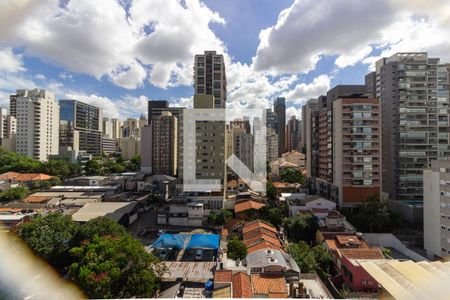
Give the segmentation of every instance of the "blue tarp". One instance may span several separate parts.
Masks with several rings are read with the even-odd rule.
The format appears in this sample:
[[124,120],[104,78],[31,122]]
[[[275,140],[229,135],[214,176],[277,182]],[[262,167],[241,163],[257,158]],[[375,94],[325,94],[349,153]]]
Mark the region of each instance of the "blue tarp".
[[187,249],[191,249],[195,248],[200,249],[211,249],[218,250],[220,242],[220,236],[215,234],[193,234],[186,248]]
[[182,234],[162,234],[158,239],[158,240],[153,243],[152,247],[155,248],[172,248],[181,249],[185,246],[184,245],[186,239],[186,235]]

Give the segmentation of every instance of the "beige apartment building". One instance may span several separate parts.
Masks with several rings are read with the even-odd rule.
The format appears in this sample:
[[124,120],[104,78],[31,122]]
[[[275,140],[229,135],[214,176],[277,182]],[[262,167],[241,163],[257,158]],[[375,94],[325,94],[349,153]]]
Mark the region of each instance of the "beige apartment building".
[[333,183],[338,190],[338,199],[340,207],[358,205],[368,197],[380,195],[381,181],[381,148],[380,107],[378,99],[366,98],[340,98],[333,102],[333,175]]
[[53,93],[39,89],[31,90],[17,90],[14,100],[11,104],[14,108],[16,116],[17,127],[16,142],[16,149],[17,153],[42,161],[46,161],[49,155],[57,155],[59,151],[59,106]]

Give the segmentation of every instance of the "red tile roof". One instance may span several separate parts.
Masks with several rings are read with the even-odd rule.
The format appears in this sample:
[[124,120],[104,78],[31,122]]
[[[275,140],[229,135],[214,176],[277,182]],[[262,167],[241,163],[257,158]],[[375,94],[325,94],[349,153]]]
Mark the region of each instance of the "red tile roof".
[[250,239],[244,239],[243,241],[246,246],[249,247],[262,241],[265,241],[277,247],[280,247],[281,249],[281,241],[280,243],[279,239],[275,238],[265,235],[259,235],[261,236],[257,236]]
[[236,213],[237,213],[249,210],[251,209],[258,210],[265,206],[265,204],[255,201],[251,200],[247,200],[247,201],[240,202],[235,204],[234,209]]
[[214,282],[223,282],[221,283],[228,282],[232,282],[232,271],[230,270],[217,270],[214,275]]
[[5,172],[7,173],[0,174],[0,180],[13,180],[20,175],[20,173],[14,172]]
[[32,181],[39,180],[48,180],[54,177],[46,174],[40,173],[22,173],[12,172],[8,172],[0,175],[0,180],[12,180],[20,182]]
[[380,250],[381,249],[375,248],[361,248],[357,249],[338,249],[341,254],[349,259],[384,259],[384,256]]
[[256,220],[246,223],[242,228],[242,233],[244,234],[258,227],[261,227],[271,231],[275,233],[277,233],[277,229],[273,226],[267,223],[260,220]]
[[23,199],[23,202],[32,203],[40,203],[49,201],[52,197],[48,196],[36,196],[30,195]]
[[254,229],[243,234],[243,239],[250,239],[256,236],[262,235],[262,234],[270,236],[274,238],[278,238],[277,233],[267,229],[263,227],[258,227]]
[[253,296],[251,284],[249,275],[243,272],[238,272],[232,276],[233,298],[252,298]]
[[285,250],[280,246],[275,245],[263,240],[258,243],[251,245],[253,246],[248,247],[247,251],[248,253],[252,253],[259,250],[266,249],[271,249],[283,251]]
[[264,295],[273,298],[288,298],[288,291],[285,278],[282,276],[253,275],[251,276],[251,281],[253,293],[256,296]]

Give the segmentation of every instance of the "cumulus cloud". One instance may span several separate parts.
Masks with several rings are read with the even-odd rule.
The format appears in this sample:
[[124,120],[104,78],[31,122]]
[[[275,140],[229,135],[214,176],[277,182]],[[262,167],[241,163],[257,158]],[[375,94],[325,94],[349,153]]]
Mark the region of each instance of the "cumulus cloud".
[[20,1],[19,5],[13,5],[8,2],[4,5],[11,14],[17,15],[28,7],[33,6],[33,13],[28,12],[16,22],[9,24],[5,41],[10,44],[23,47],[26,54],[40,57],[53,62],[73,72],[91,75],[98,79],[105,77],[117,85],[127,89],[134,89],[143,85],[150,73],[149,81],[156,86],[164,88],[181,84],[191,84],[192,74],[193,55],[208,49],[226,52],[222,42],[209,27],[210,23],[226,23],[220,16],[198,0],[174,1],[156,0],[152,1],[138,0],[131,2],[128,10],[116,0],[106,0],[98,1],[82,0],[61,2],[54,0],[38,1]]
[[286,108],[286,120],[288,120],[293,116],[297,117],[295,118],[297,119],[301,119],[301,109],[299,108],[293,107],[295,106],[291,106]]
[[326,93],[330,89],[331,85],[331,79],[327,74],[323,74],[314,78],[311,83],[299,83],[292,89],[283,94],[284,97],[286,97],[287,101],[297,104],[303,105],[307,100],[311,98],[315,98]]
[[439,55],[446,59],[450,58],[450,43],[447,38],[450,34],[450,6],[446,0],[431,0],[431,2],[398,0],[365,1],[353,0],[296,0],[290,7],[280,13],[276,24],[261,31],[260,36],[260,43],[253,59],[255,70],[271,72],[275,74],[305,72],[312,71],[323,56],[336,56],[335,64],[339,69],[361,62],[373,63],[374,59],[369,56],[375,49],[384,49],[382,54],[386,55],[401,51],[428,51],[434,55]]

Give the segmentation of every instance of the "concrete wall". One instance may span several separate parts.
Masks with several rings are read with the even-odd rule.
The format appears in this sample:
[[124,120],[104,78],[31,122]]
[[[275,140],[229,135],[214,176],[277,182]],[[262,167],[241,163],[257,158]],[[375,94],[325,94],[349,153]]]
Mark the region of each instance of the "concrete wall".
[[421,261],[428,260],[422,256],[408,248],[396,237],[390,233],[364,233],[363,236],[368,243],[373,246],[377,246],[393,248],[399,252],[409,257],[415,261]]

